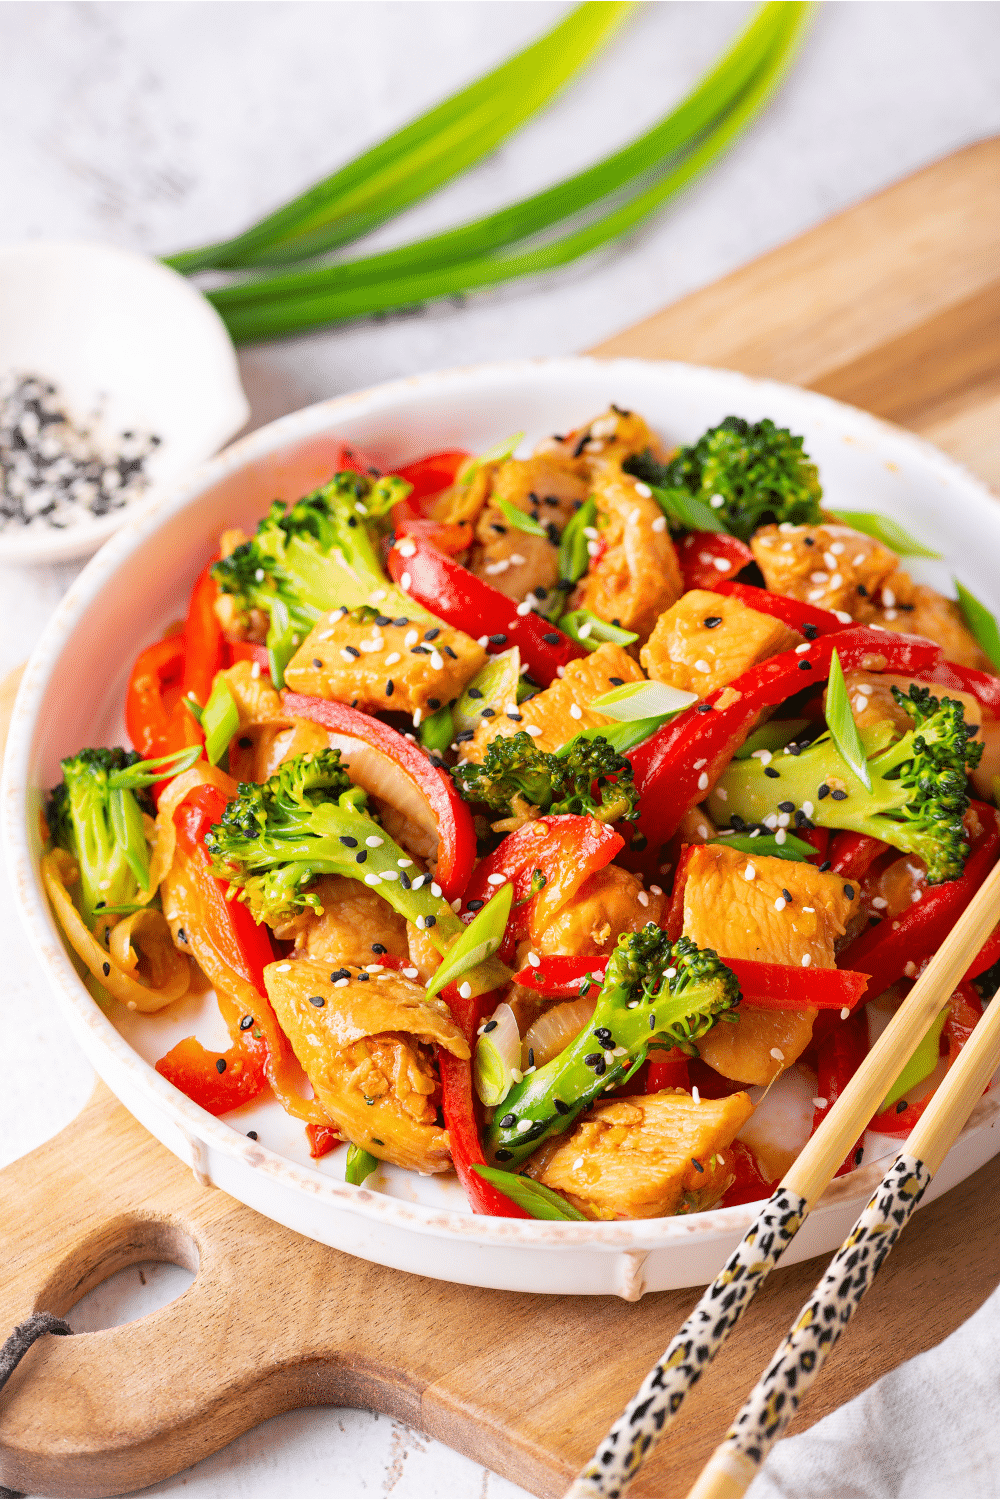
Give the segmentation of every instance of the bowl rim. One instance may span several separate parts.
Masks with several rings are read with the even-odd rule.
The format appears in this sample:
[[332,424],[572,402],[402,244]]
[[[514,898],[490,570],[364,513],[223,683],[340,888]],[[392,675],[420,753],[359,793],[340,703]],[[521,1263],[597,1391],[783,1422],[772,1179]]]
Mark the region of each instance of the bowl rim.
[[[5,861],[23,925],[50,984],[76,1026],[90,1032],[92,1041],[193,1147],[200,1142],[334,1208],[412,1232],[495,1247],[584,1248],[602,1252],[669,1248],[670,1243],[744,1233],[760,1207],[753,1202],[668,1218],[587,1223],[504,1219],[418,1204],[343,1182],[250,1140],[185,1097],[138,1055],[90,997],[67,956],[41,886],[27,828],[28,766],[32,735],[49,686],[56,658],[78,621],[121,562],[147,542],[165,522],[196,503],[202,493],[263,456],[329,430],[339,420],[378,413],[415,394],[469,384],[523,380],[529,397],[531,379],[553,380],[600,368],[612,382],[616,372],[657,369],[707,384],[721,380],[760,397],[790,395],[809,410],[834,419],[832,426],[883,449],[901,445],[946,479],[995,506],[995,497],[982,481],[927,441],[835,399],[788,384],[715,367],[628,358],[602,360],[592,356],[552,356],[458,366],[394,380],[311,404],[249,433],[156,494],[89,561],[56,608],[26,666],[11,718],[0,796]],[[813,1212],[835,1211],[854,1198],[860,1207],[881,1180],[889,1159],[888,1154],[831,1183]],[[1000,1090],[981,1101],[966,1130],[977,1129],[1000,1111]]]
[[[193,283],[156,258],[130,248],[94,240],[67,238],[0,242],[0,275],[16,262],[30,262],[48,254],[81,257],[87,253],[95,258],[122,263],[160,287],[159,295],[184,301],[201,323],[206,351],[211,345],[220,364],[228,368],[229,382],[218,387],[217,418],[206,429],[205,460],[246,424],[251,410],[241,381],[236,351],[221,315]],[[36,529],[28,527],[8,532],[0,530],[0,565],[41,565],[58,563],[91,554],[120,529],[126,518],[137,514],[163,493],[171,493],[184,476],[177,472],[163,481],[152,481],[150,488],[120,509],[99,517],[88,517],[64,529]],[[5,365],[0,375],[9,372]]]

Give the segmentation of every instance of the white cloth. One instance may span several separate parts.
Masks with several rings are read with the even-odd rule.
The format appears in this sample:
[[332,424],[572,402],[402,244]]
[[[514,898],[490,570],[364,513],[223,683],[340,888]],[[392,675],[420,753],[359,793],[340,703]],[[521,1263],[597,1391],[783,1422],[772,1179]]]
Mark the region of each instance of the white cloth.
[[898,1367],[859,1396],[801,1434],[778,1443],[747,1494],[754,1500],[784,1497],[908,1497],[962,1498],[1000,1496],[1000,1301],[999,1287],[975,1314],[942,1343]]

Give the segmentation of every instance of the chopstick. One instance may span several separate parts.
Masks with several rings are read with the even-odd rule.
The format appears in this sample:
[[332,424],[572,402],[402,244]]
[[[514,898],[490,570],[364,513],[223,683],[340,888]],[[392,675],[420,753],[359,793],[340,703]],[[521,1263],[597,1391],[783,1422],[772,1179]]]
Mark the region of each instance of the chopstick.
[[727,1436],[717,1448],[689,1492],[690,1497],[743,1497],[774,1444],[780,1439],[857,1307],[1000,1063],[1000,990],[941,1084],[867,1206],[804,1305],[788,1334],[737,1416]]
[[668,1430],[687,1394],[711,1362],[862,1132],[996,924],[1000,895],[1000,863],[991,872],[819,1128],[800,1153],[727,1262],[568,1491],[566,1497],[619,1496],[633,1480],[653,1444]]

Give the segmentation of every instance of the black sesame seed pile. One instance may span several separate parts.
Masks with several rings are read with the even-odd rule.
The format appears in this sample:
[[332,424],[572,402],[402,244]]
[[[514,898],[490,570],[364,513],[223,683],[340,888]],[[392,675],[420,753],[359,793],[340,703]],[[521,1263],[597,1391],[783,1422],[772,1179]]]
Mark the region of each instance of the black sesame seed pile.
[[122,508],[143,493],[150,482],[144,466],[161,441],[156,435],[125,431],[101,448],[90,429],[74,424],[55,385],[36,375],[16,374],[0,378],[0,531],[28,527],[66,529],[91,516],[99,517]]

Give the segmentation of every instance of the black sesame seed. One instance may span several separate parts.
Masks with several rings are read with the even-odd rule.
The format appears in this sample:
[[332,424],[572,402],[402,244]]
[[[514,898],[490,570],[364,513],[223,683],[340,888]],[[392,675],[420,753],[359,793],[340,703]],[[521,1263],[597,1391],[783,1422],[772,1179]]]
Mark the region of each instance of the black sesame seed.
[[482,691],[475,687],[470,687],[468,690],[468,697],[475,699],[481,699],[483,695]]
[[793,899],[790,892],[786,888],[782,888],[782,895],[786,902],[791,903]]
[[978,724],[969,724],[967,727],[968,738],[972,738],[978,734],[981,726]]
[[500,632],[489,635],[489,639],[490,643],[496,645],[502,645],[506,643],[507,637],[505,633]]
[[464,730],[458,732],[455,737],[457,743],[462,743],[470,741],[474,738],[475,731],[471,730]]
[[863,1159],[864,1152],[863,1147],[859,1147],[854,1154],[854,1161],[856,1166],[860,1165]]
[[565,1115],[569,1113],[569,1106],[560,1099],[555,1097],[553,1100],[554,1106],[558,1114]]
[[350,977],[350,970],[345,967],[341,967],[341,968],[332,972],[330,978],[331,978],[331,982],[336,983],[338,980]]
[[440,699],[433,697],[429,697],[427,701],[428,707],[435,711],[439,709],[441,705]]
[[809,641],[813,641],[818,637],[819,633],[818,626],[807,622],[802,628],[802,635]]
[[612,685],[616,687],[624,685],[624,680],[619,677],[612,677],[608,679],[612,684]]
[[813,664],[806,659],[802,659],[798,664],[800,670],[812,670]]
[[780,774],[777,770],[770,766],[766,766],[764,769],[764,775],[772,779],[779,779]]
[[827,784],[823,783],[819,787],[817,791],[817,796],[819,800],[822,800],[829,795],[830,789]]
[[352,848],[356,848],[358,844],[358,840],[354,837],[349,835],[341,835],[338,840],[347,847]]
[[215,1066],[217,1071],[221,1076],[226,1070],[226,1060],[220,1057],[216,1061]]
[[819,867],[819,871],[822,873],[828,872],[831,868],[831,860],[824,860]]
[[906,1111],[908,1105],[906,1099],[902,1099],[897,1102],[896,1109],[896,1114],[901,1114]]
[[815,546],[815,539],[808,537],[803,539],[805,545],[810,546]]
[[[399,882],[402,888],[408,890],[411,888],[412,883],[406,872],[400,872],[399,878]],[[433,763],[440,768],[444,766],[444,762],[438,757],[432,757]]]
[[861,597],[866,598],[868,597],[868,591],[864,584],[859,584],[857,587],[857,592]]
[[509,712],[505,715],[508,719],[517,722],[522,722],[523,718],[522,714]]
[[365,863],[368,857],[368,851],[363,849],[355,855],[355,859],[357,863],[361,864]]
[[582,454],[583,450],[590,438],[590,433],[588,428],[580,437],[572,453],[573,458],[577,458]]
[[[343,648],[348,654],[357,659],[360,655],[359,649],[351,645],[348,645]],[[314,665],[322,666],[322,662],[318,659],[314,659]]]
[[486,904],[484,899],[479,898],[475,898],[468,901],[467,905],[467,909],[473,911],[478,911]]
[[599,1077],[603,1076],[606,1071],[606,1063],[602,1057],[599,1063],[595,1064],[593,1071]]
[[585,1055],[583,1060],[585,1065],[594,1068],[598,1063],[603,1061],[603,1055],[600,1051]]
[[795,809],[795,803],[789,800],[784,800],[777,805],[780,812],[787,813],[792,813]]
[[709,629],[714,629],[722,623],[722,616],[714,615],[705,618],[703,622],[704,626]]
[[850,884],[845,884],[843,888],[844,895],[850,900],[854,900],[855,892],[854,887]]
[[560,638],[559,634],[555,632],[547,632],[543,634],[542,638],[544,642],[551,645],[555,645],[559,644]]
[[427,647],[420,645],[411,648],[410,654],[417,654],[423,656],[427,656],[431,654]]
[[452,648],[446,644],[443,647],[443,651],[450,659],[454,660],[458,659],[456,654]]
[[655,1030],[656,1020],[655,1013],[652,1013],[649,1018],[649,1027],[650,1031]]
[[700,1173],[704,1173],[704,1168],[702,1164],[696,1159],[692,1157],[692,1163],[696,1170]]
[[559,546],[561,539],[561,533],[557,525],[552,520],[545,525],[546,534],[548,539],[553,546]]
[[111,967],[109,962],[105,961],[102,965],[102,971],[105,977],[109,976],[111,971]]
[[517,1123],[516,1119],[516,1115],[512,1113],[507,1113],[499,1122],[499,1127],[505,1129],[511,1128]]
[[744,819],[738,813],[731,813],[731,826],[736,831],[742,831],[746,829],[747,825]]
[[255,1141],[259,1139],[257,1131],[251,1130],[247,1132],[247,1137]]
[[504,1149],[500,1149],[496,1151],[495,1156],[498,1161],[506,1161],[512,1159],[513,1154],[511,1151]]
[[481,711],[481,717],[486,718],[491,718],[496,716],[496,712],[492,707],[487,707]]
[[385,695],[390,698],[394,692],[394,681],[390,679],[386,681],[385,688]]
[[371,950],[377,954],[384,954],[388,951],[386,947],[380,943],[376,942],[371,944]]
[[534,1061],[534,1051],[532,1047],[529,1047],[528,1052],[528,1058],[529,1068],[533,1068],[535,1066]]
[[309,997],[309,1003],[317,1008],[321,1008],[325,1006],[325,997],[321,995],[314,995]]
[[426,641],[434,641],[440,633],[440,627],[435,627],[425,632],[423,639]]
[[704,714],[713,710],[713,704],[706,702],[697,705],[697,712]]
[[243,1031],[250,1029],[254,1023],[254,1019],[253,1015],[245,1015],[240,1019],[239,1026],[240,1030]]
[[424,920],[425,928],[429,929],[436,925],[437,918],[433,915],[427,915]]
[[400,617],[393,620],[392,624],[397,627],[401,628],[406,626],[410,623],[408,617]]
[[375,619],[375,624],[380,627],[386,627],[392,623],[390,617],[383,615],[377,615]]
[[801,754],[802,747],[798,743],[793,741],[788,744],[785,748],[785,752],[797,757]]
[[494,1020],[490,1020],[485,1025],[483,1029],[484,1033],[488,1034],[494,1029],[495,1029],[498,1023]]
[[503,535],[507,535],[507,527],[495,522],[491,523],[491,528],[496,534]]
[[314,668],[318,669],[322,669],[324,664],[321,658],[315,657],[312,660],[312,664]]
[[246,750],[252,748],[253,744],[252,738],[248,736],[243,736],[239,738],[238,743],[239,747]]
[[370,975],[366,972],[361,970],[356,977],[359,982],[365,982],[370,980]]
[[847,800],[848,794],[845,790],[835,789],[832,793],[833,800],[840,801]]
[[544,503],[553,508],[558,508],[561,502],[558,497],[551,495],[544,497]]

